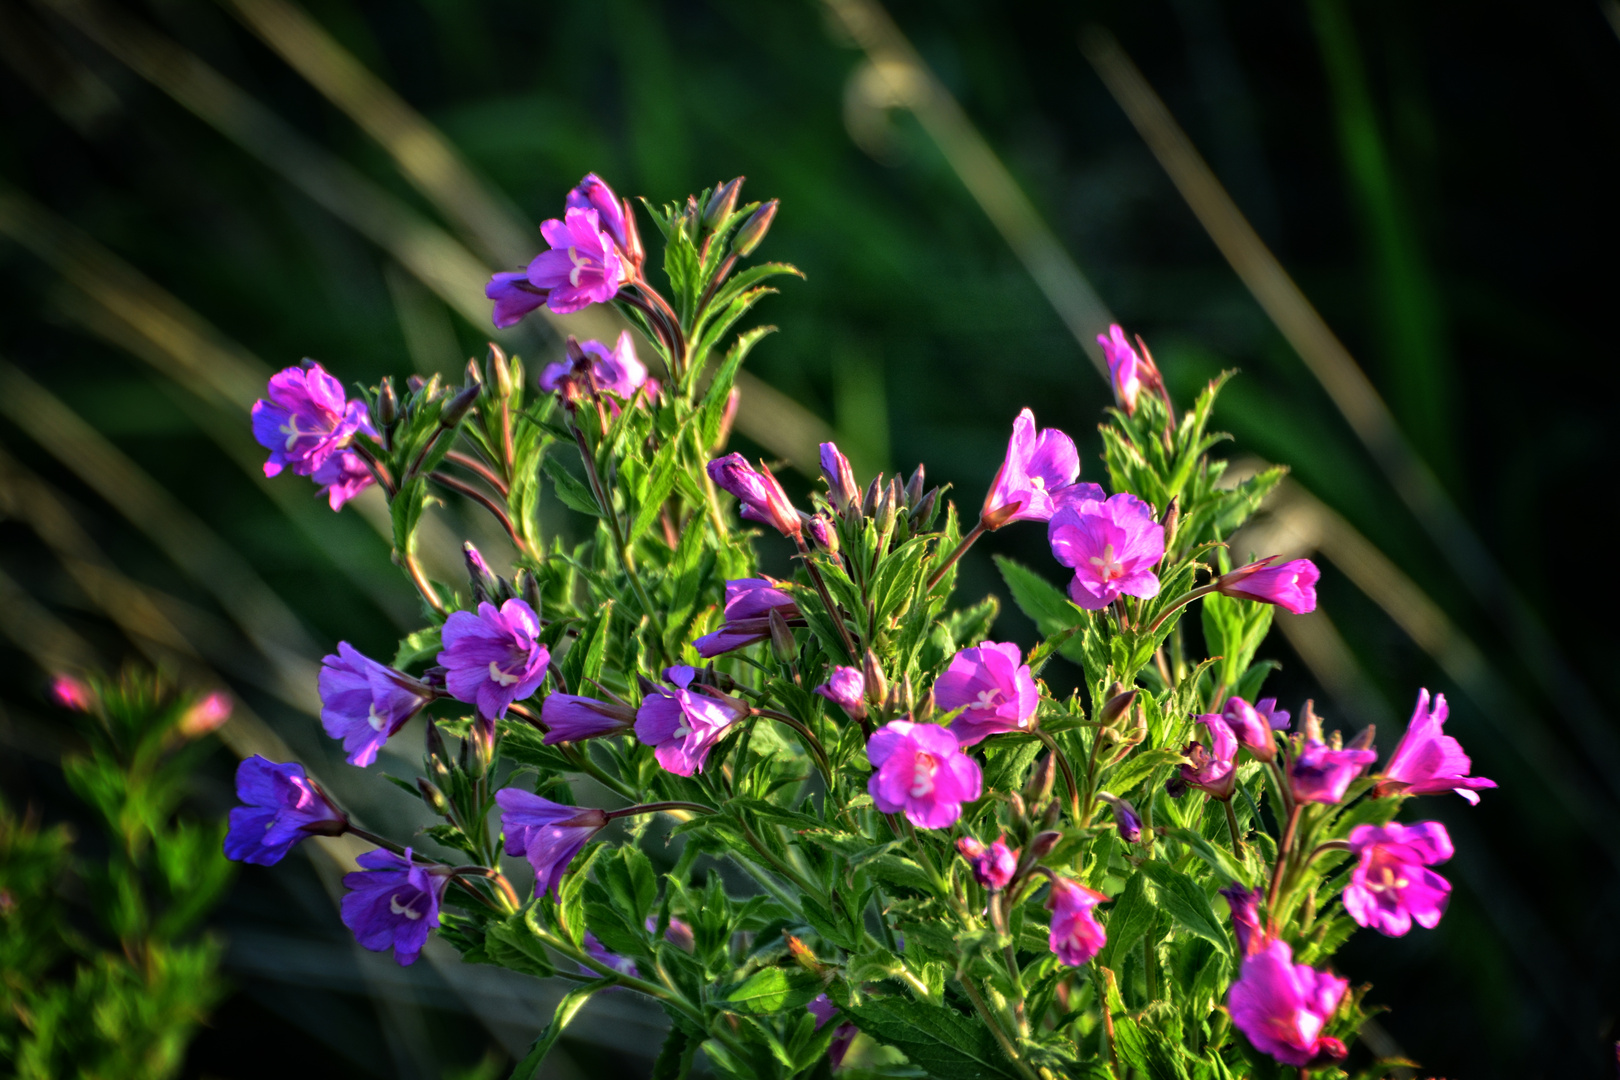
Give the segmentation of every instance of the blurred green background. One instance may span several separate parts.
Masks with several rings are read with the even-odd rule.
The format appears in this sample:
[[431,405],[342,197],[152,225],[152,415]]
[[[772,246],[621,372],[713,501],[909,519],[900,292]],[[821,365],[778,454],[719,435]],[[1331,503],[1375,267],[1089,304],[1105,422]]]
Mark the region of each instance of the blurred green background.
[[[1245,541],[1315,556],[1324,568],[1321,613],[1282,621],[1269,650],[1284,666],[1269,685],[1291,709],[1308,696],[1346,730],[1374,722],[1387,752],[1422,685],[1445,692],[1476,771],[1502,783],[1476,810],[1448,797],[1414,807],[1453,829],[1455,901],[1438,929],[1391,942],[1363,932],[1340,956],[1342,971],[1390,1007],[1367,1040],[1440,1076],[1607,1076],[1620,1021],[1620,760],[1601,508],[1609,502],[1590,465],[1614,452],[1612,334],[1620,140],[1620,5],[1408,5],[1389,0],[905,3],[609,0],[594,4],[488,2],[0,0],[0,785],[53,820],[71,812],[56,764],[69,730],[42,701],[46,670],[144,659],[238,694],[237,752],[290,746],[372,825],[420,815],[410,799],[344,765],[313,720],[315,664],[341,638],[386,656],[415,602],[364,505],[333,516],[301,480],[264,481],[244,413],[270,371],[313,355],[347,382],[459,367],[490,338],[482,276],[523,263],[539,244],[532,230],[586,170],[660,202],[743,173],[747,196],[783,200],[765,252],[807,272],[761,311],[780,331],[755,352],[737,440],[743,449],[802,464],[830,432],[863,472],[925,464],[969,508],[983,495],[1018,407],[1076,435],[1089,478],[1099,479],[1094,426],[1109,396],[1083,346],[1113,316],[1144,336],[1182,402],[1219,369],[1242,368],[1217,412],[1236,455],[1292,464],[1295,481]],[[435,952],[409,971],[354,948],[334,914],[336,858],[315,848],[272,871],[246,867],[219,919],[234,994],[193,1049],[186,1075],[490,1076],[543,1025],[552,990]],[[1251,257],[1240,279],[1205,229],[1233,229],[1204,185],[1201,222],[1120,106],[1153,86],[1233,200],[1383,396],[1401,438],[1298,305],[1273,288],[1269,315],[1244,283],[1281,287]],[[600,998],[570,1030],[550,1076],[647,1075],[661,1017],[620,995]],[[1057,577],[1038,527],[999,532],[965,563],[963,600],[1001,589],[989,556],[1004,552]],[[482,520],[450,506],[435,544],[441,577],[453,575],[459,536],[503,550]],[[557,329],[537,321],[500,339],[537,367],[560,352]],[[222,815],[235,761],[223,751],[195,799]],[[1034,628],[1009,609],[998,631],[1027,645]],[[1091,55],[1119,76],[1105,85],[1079,44],[1093,26]]]

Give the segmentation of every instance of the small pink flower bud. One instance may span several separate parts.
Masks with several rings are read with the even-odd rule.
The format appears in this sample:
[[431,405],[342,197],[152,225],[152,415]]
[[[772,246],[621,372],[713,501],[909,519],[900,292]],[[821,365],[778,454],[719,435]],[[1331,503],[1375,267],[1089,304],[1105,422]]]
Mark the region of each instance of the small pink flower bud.
[[56,675],[53,679],[50,688],[50,695],[53,701],[61,707],[81,712],[87,712],[92,708],[93,692],[88,683],[83,680],[64,673]]
[[177,731],[187,739],[195,739],[211,733],[223,726],[232,714],[233,705],[229,695],[217,691],[209,694],[186,710],[177,724]]

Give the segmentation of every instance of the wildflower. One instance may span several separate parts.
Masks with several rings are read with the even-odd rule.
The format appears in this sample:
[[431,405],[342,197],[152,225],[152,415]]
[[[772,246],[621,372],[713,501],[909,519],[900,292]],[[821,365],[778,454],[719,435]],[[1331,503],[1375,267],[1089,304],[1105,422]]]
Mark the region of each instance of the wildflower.
[[594,173],[589,173],[566,196],[565,209],[588,209],[596,211],[601,228],[607,232],[621,252],[629,250],[624,204],[610,187]]
[[1383,826],[1361,825],[1353,829],[1348,838],[1351,850],[1359,860],[1341,897],[1345,909],[1360,926],[1373,928],[1389,937],[1406,935],[1413,921],[1428,929],[1436,926],[1447,906],[1451,885],[1428,867],[1451,858],[1454,850],[1446,828],[1439,822],[1423,822],[1408,826],[1393,822]]
[[1134,414],[1142,384],[1141,375],[1143,366],[1141,358],[1127,340],[1121,325],[1111,324],[1108,335],[1099,335],[1096,340],[1101,345],[1107,360],[1110,383],[1117,401],[1127,414]]
[[1479,801],[1478,790],[1496,788],[1495,782],[1485,778],[1464,776],[1471,766],[1471,761],[1456,739],[1443,734],[1442,728],[1450,713],[1444,693],[1435,695],[1431,712],[1429,691],[1420,690],[1415,709],[1407,730],[1388,762],[1375,790],[1375,795],[1408,794],[1432,794],[1453,791],[1474,805]]
[[379,848],[357,857],[362,870],[344,875],[343,885],[351,891],[341,901],[341,917],[362,947],[375,952],[393,948],[396,961],[406,967],[416,960],[431,930],[439,925],[440,902],[450,875],[445,867],[415,863],[410,848],[401,856]]
[[1196,722],[1205,725],[1209,732],[1210,746],[1206,749],[1201,742],[1190,742],[1184,751],[1190,762],[1181,767],[1179,777],[1166,787],[1174,795],[1179,795],[1188,787],[1196,788],[1219,800],[1231,798],[1236,782],[1235,757],[1239,744],[1235,734],[1222,717],[1216,714],[1204,714],[1196,717]]
[[511,702],[530,697],[543,681],[550,658],[548,649],[537,640],[540,630],[539,619],[525,601],[515,598],[505,601],[499,609],[487,602],[479,604],[477,614],[461,611],[451,613],[442,627],[443,648],[436,661],[447,668],[446,684],[450,694],[458,700],[476,704],[480,715],[489,721],[504,716]]
[[1262,717],[1273,731],[1281,731],[1288,729],[1291,719],[1291,713],[1277,708],[1277,698],[1265,698],[1259,700],[1254,706],[1255,711]]
[[820,460],[822,475],[828,486],[828,499],[833,508],[842,513],[851,505],[859,502],[861,493],[849,461],[832,441],[820,444]]
[[1377,758],[1377,753],[1368,749],[1335,749],[1320,741],[1307,738],[1289,766],[1289,777],[1295,799],[1332,805],[1342,801],[1350,782]]
[[1016,644],[985,641],[978,646],[959,650],[933,687],[936,706],[946,712],[965,710],[949,725],[963,747],[974,745],[991,734],[1027,729],[1039,703],[1039,695],[1028,665],[1023,663],[1021,652]]
[[1142,830],[1142,820],[1134,806],[1128,801],[1105,792],[1099,793],[1098,798],[1110,805],[1120,838],[1127,844],[1134,844],[1140,842]]
[[762,465],[760,470],[753,469],[740,454],[733,453],[710,461],[707,467],[708,474],[715,484],[737,498],[741,504],[741,516],[746,519],[773,526],[783,535],[797,538],[801,533],[802,527],[799,516],[773,474]]
[[[1249,750],[1258,761],[1269,762],[1274,758],[1276,747],[1271,720],[1274,714],[1263,714],[1256,708],[1240,697],[1232,697],[1227,700],[1221,716],[1235,736],[1240,745]],[[1282,713],[1285,723],[1288,714]],[[1274,707],[1276,699],[1269,699]]]
[[675,689],[657,688],[642,701],[635,725],[636,736],[643,743],[654,747],[657,760],[669,772],[688,777],[701,770],[708,754],[730,726],[748,713],[748,706],[735,698],[689,689],[696,672],[691,666],[680,665],[667,668],[664,673]]
[[[635,962],[631,959],[609,951],[591,931],[587,929],[583,933],[582,944],[587,954],[601,964],[620,974],[633,978],[640,978],[640,973]],[[592,978],[600,978],[602,973],[581,963],[579,967],[582,973]]]
[[1104,501],[1088,500],[1058,508],[1049,522],[1049,538],[1055,557],[1062,564],[1076,570],[1068,592],[1074,603],[1087,610],[1100,610],[1122,594],[1146,598],[1157,596],[1161,584],[1152,569],[1164,556],[1164,527],[1154,522],[1151,506],[1132,495],[1121,492]]
[[970,836],[964,836],[956,842],[958,850],[971,867],[975,880],[986,889],[995,892],[1006,887],[1016,871],[1018,863],[1018,852],[1007,845],[1004,835],[987,845]]
[[839,540],[831,522],[823,513],[807,517],[803,522],[804,530],[809,534],[814,545],[819,549],[837,556],[839,549]]
[[93,691],[86,681],[64,673],[53,677],[50,687],[50,697],[58,705],[64,708],[80,712],[90,712],[93,700]]
[[527,282],[531,286],[546,293],[545,304],[555,314],[568,314],[612,299],[630,278],[630,268],[610,233],[604,230],[601,216],[595,208],[568,207],[562,219],[549,219],[540,226],[542,236],[551,249],[536,256],[527,267]]
[[375,483],[375,477],[361,456],[353,450],[345,449],[329,457],[311,473],[311,477],[320,492],[327,495],[330,508],[334,511],[341,510],[345,504]]
[[549,292],[531,284],[527,270],[511,272],[496,272],[485,286],[486,299],[494,301],[492,320],[494,326],[499,329],[506,329],[516,325],[526,316],[546,303]]
[[635,726],[636,712],[628,706],[605,702],[584,696],[561,693],[551,693],[542,701],[541,720],[547,731],[542,741],[548,745],[564,742],[574,742],[615,734]]
[[[986,497],[981,514],[981,523],[992,530],[1014,521],[1050,520],[1056,507],[1054,500],[1061,492],[1075,484],[1081,468],[1078,453],[1071,438],[1058,429],[1050,428],[1038,435],[1033,412],[1026,407],[1015,420],[1004,460]],[[1094,485],[1085,485],[1100,497],[1102,491]]]
[[636,354],[630,331],[626,330],[621,333],[612,349],[595,339],[577,343],[580,351],[579,357],[555,362],[546,366],[539,378],[539,388],[548,393],[557,392],[565,381],[577,380],[582,387],[588,387],[585,377],[586,371],[596,389],[628,401],[648,382],[648,370]]
[[[846,1021],[838,1024],[828,1051],[829,1065],[835,1069],[841,1064],[858,1030],[857,1026]],[[829,1020],[838,1015],[838,1008],[824,992],[808,1003],[806,1007],[815,1018],[815,1028],[818,1032]]]
[[1226,899],[1232,915],[1233,931],[1238,947],[1238,955],[1246,958],[1267,947],[1268,939],[1260,927],[1258,913],[1259,893],[1248,889],[1239,883],[1234,882],[1217,891]]
[[1319,570],[1310,560],[1298,559],[1272,566],[1282,556],[1272,556],[1235,569],[1223,575],[1216,583],[1216,589],[1223,595],[1278,605],[1295,614],[1304,614],[1316,610],[1315,586],[1320,576]]
[[503,788],[494,796],[502,811],[501,823],[507,855],[527,857],[536,875],[536,891],[557,897],[562,877],[573,858],[609,822],[605,811],[556,803],[517,788]]
[[1243,959],[1240,976],[1230,989],[1228,1005],[1234,1024],[1256,1048],[1283,1063],[1302,1067],[1342,1060],[1347,1055],[1344,1045],[1337,1039],[1321,1033],[1345,994],[1348,981],[1303,964],[1293,964],[1290,946],[1275,939]]
[[182,715],[177,724],[177,730],[184,738],[195,739],[216,731],[228,721],[234,709],[230,696],[224,692],[216,691],[207,695],[188,708]]
[[768,577],[728,580],[725,587],[724,624],[720,629],[697,639],[693,644],[699,655],[708,658],[764,640],[770,636],[769,614],[774,609],[793,624],[805,625],[793,598],[779,588],[781,583]]
[[306,360],[302,366],[286,368],[272,376],[268,384],[268,400],[259,399],[250,411],[254,438],[271,452],[264,466],[265,476],[272,477],[289,467],[297,475],[311,476],[331,457],[346,448],[357,433],[377,437],[364,401],[348,401],[340,383],[313,360]]
[[279,862],[298,843],[310,835],[339,835],[347,824],[346,816],[331,803],[322,789],[306,776],[304,768],[296,763],[274,763],[256,754],[241,761],[236,774],[236,793],[244,805],[231,809],[223,852],[231,859],[258,865],[272,865]]
[[836,666],[829,674],[827,682],[815,688],[815,692],[837,705],[851,718],[858,721],[867,714],[864,698],[865,680],[860,670],[852,667]]
[[324,657],[318,681],[323,726],[328,735],[343,742],[349,763],[363,767],[371,764],[386,741],[437,695],[425,684],[361,654],[346,642],[339,642],[337,654]]
[[878,809],[886,814],[903,812],[912,824],[921,828],[947,828],[959,818],[962,804],[979,799],[983,779],[977,762],[961,752],[957,738],[948,728],[895,719],[873,734],[867,743],[867,756],[874,770],[867,787]]
[[1096,921],[1094,906],[1108,899],[1105,895],[1063,877],[1053,875],[1050,893],[1046,905],[1052,914],[1049,938],[1050,947],[1062,963],[1071,966],[1082,966],[1095,956],[1106,943],[1106,930]]

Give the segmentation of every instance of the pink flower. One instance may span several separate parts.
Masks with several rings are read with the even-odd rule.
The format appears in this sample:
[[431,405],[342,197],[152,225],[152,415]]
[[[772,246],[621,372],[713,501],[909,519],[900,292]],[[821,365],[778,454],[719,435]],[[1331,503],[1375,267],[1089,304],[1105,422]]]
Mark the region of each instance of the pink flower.
[[1342,801],[1350,782],[1378,757],[1374,751],[1354,748],[1337,750],[1320,741],[1308,739],[1290,764],[1289,777],[1295,799],[1332,805]]
[[852,504],[859,504],[861,492],[854,476],[851,464],[833,442],[820,443],[820,460],[822,475],[828,486],[828,499],[833,508],[841,513]]
[[1238,947],[1238,955],[1244,957],[1250,956],[1264,949],[1268,943],[1268,938],[1260,928],[1258,912],[1259,893],[1234,882],[1218,891],[1228,903],[1233,921],[1233,931]]
[[330,508],[334,511],[341,510],[344,505],[376,482],[375,478],[363,459],[355,451],[347,449],[328,457],[310,476],[321,492],[327,495]]
[[532,696],[545,678],[550,657],[547,648],[539,642],[540,620],[524,600],[512,598],[498,608],[487,602],[480,604],[476,614],[460,611],[451,613],[442,629],[443,648],[436,660],[447,668],[446,685],[451,695],[462,702],[475,703],[481,716],[490,720],[503,717],[511,703]]
[[784,536],[798,537],[802,530],[800,517],[773,474],[762,465],[759,471],[754,470],[740,454],[734,453],[709,461],[707,473],[716,485],[736,497],[742,505],[740,513],[743,518],[773,526]]
[[485,286],[486,298],[494,302],[492,317],[493,325],[501,330],[517,325],[526,316],[546,303],[548,293],[530,284],[528,272],[524,271],[496,272]]
[[912,824],[921,828],[948,828],[959,818],[962,804],[980,798],[983,780],[978,764],[962,752],[955,734],[941,726],[895,719],[873,734],[867,745],[867,756],[874,770],[867,787],[878,809],[886,814],[903,812]]
[[1318,568],[1308,559],[1296,559],[1278,566],[1271,566],[1281,556],[1272,556],[1235,569],[1222,576],[1216,584],[1217,591],[1228,596],[1278,605],[1295,614],[1308,613],[1316,609],[1316,584],[1320,576]]
[[[1275,756],[1276,747],[1270,715],[1262,714],[1258,709],[1239,697],[1228,698],[1222,713],[1223,718],[1241,745],[1252,753],[1255,758],[1263,762],[1270,762]],[[1270,699],[1274,707],[1276,699]]]
[[839,666],[833,668],[829,675],[827,682],[815,688],[815,692],[837,705],[852,719],[859,720],[867,714],[864,700],[865,680],[861,671],[853,667]]
[[637,714],[629,706],[605,702],[590,697],[553,692],[547,696],[542,704],[541,721],[547,730],[542,742],[548,745],[564,742],[572,742],[615,734],[633,727]]
[[507,855],[527,857],[536,875],[536,891],[557,897],[562,877],[574,857],[609,821],[604,811],[556,803],[517,788],[504,788],[497,792],[495,798],[502,811],[501,820]]
[[946,712],[964,710],[949,726],[963,747],[974,745],[993,733],[1026,730],[1039,704],[1039,695],[1028,665],[1023,663],[1021,652],[1016,644],[984,641],[979,646],[960,650],[952,659],[947,669],[936,681],[933,689],[937,707]]
[[1016,418],[1004,460],[983,505],[981,520],[987,528],[996,529],[1013,521],[1050,520],[1056,507],[1054,499],[1060,492],[1075,484],[1081,468],[1078,453],[1071,438],[1059,430],[1050,428],[1038,435],[1032,411],[1026,408]]
[[565,208],[591,209],[597,212],[600,225],[611,237],[621,252],[628,248],[625,208],[623,203],[612,189],[593,172],[585,176],[576,187],[569,192],[565,200]]
[[1464,776],[1472,764],[1456,739],[1442,734],[1442,727],[1450,713],[1444,694],[1436,694],[1431,712],[1429,691],[1420,690],[1415,710],[1406,732],[1386,766],[1374,793],[1379,796],[1401,793],[1412,794],[1431,794],[1453,791],[1475,805],[1480,799],[1475,791],[1498,787],[1495,782],[1485,778]]
[[1443,915],[1449,899],[1450,884],[1427,867],[1449,859],[1454,851],[1446,828],[1439,822],[1423,822],[1408,827],[1394,822],[1383,826],[1363,825],[1354,828],[1348,837],[1352,852],[1360,859],[1341,897],[1345,909],[1360,926],[1373,928],[1390,937],[1407,934],[1413,921],[1426,928],[1433,928]]
[[232,714],[233,706],[230,695],[217,691],[207,695],[185,711],[177,725],[177,729],[183,737],[195,739],[216,731],[226,723]]
[[1276,939],[1243,960],[1239,978],[1232,986],[1227,1004],[1234,1024],[1256,1048],[1285,1064],[1305,1067],[1344,1059],[1347,1050],[1339,1040],[1321,1033],[1345,994],[1349,982],[1303,964],[1294,965],[1289,945]]
[[701,770],[707,755],[731,725],[748,713],[748,706],[737,699],[718,694],[689,689],[696,674],[693,667],[682,665],[666,668],[664,675],[677,688],[673,690],[658,688],[644,698],[638,711],[634,732],[641,743],[655,747],[656,760],[669,772],[688,777]]
[[254,438],[271,453],[263,468],[266,476],[271,478],[289,466],[297,475],[311,476],[332,457],[346,448],[358,432],[377,437],[364,401],[348,401],[341,384],[313,360],[306,360],[302,366],[286,368],[272,376],[267,387],[268,398],[257,401],[250,412]]
[[598,211],[592,208],[569,207],[562,219],[550,219],[541,224],[541,234],[551,249],[535,257],[527,268],[528,285],[546,293],[545,304],[556,314],[572,313],[593,304],[611,300],[629,279],[630,269],[609,232],[604,231]]
[[88,683],[83,680],[67,674],[59,674],[53,677],[50,688],[51,699],[59,706],[75,711],[84,712],[90,711],[93,699],[93,692]]
[[1108,364],[1110,383],[1117,401],[1127,414],[1134,414],[1142,384],[1141,377],[1142,361],[1136,351],[1126,339],[1123,329],[1119,324],[1111,324],[1108,335],[1098,335],[1097,340],[1102,347]]
[[1082,966],[1095,956],[1107,942],[1105,929],[1095,920],[1094,906],[1109,899],[1103,894],[1062,877],[1053,875],[1051,889],[1046,905],[1053,913],[1048,943],[1061,962],[1070,966]]
[[1016,871],[1018,863],[1018,851],[1009,847],[1005,842],[1005,834],[987,846],[971,836],[965,836],[957,841],[958,851],[969,864],[978,883],[991,892],[999,891],[1007,886]]
[[620,334],[612,350],[599,341],[589,340],[577,343],[580,351],[578,359],[567,359],[548,364],[539,377],[539,388],[546,393],[557,392],[565,381],[576,380],[582,389],[590,388],[584,374],[587,370],[597,390],[615,395],[627,401],[648,383],[648,371],[637,355],[630,332],[626,330]]
[[768,577],[727,580],[725,587],[724,624],[720,629],[696,639],[693,644],[700,656],[708,658],[767,639],[770,635],[770,612],[775,609],[791,624],[803,625],[803,620],[793,598],[778,587],[782,583]]
[[1087,610],[1101,610],[1122,594],[1146,598],[1157,596],[1160,584],[1152,569],[1164,556],[1164,527],[1154,522],[1151,506],[1132,495],[1123,492],[1103,501],[1089,499],[1059,508],[1049,522],[1049,538],[1055,557],[1060,563],[1076,570],[1068,592],[1074,603]]
[[1207,750],[1201,742],[1190,742],[1183,752],[1190,762],[1181,767],[1179,778],[1173,780],[1166,787],[1174,795],[1180,794],[1188,787],[1196,788],[1219,800],[1230,799],[1235,787],[1236,777],[1235,757],[1239,746],[1236,736],[1222,717],[1216,714],[1202,714],[1194,721],[1204,725],[1209,731],[1210,745]]

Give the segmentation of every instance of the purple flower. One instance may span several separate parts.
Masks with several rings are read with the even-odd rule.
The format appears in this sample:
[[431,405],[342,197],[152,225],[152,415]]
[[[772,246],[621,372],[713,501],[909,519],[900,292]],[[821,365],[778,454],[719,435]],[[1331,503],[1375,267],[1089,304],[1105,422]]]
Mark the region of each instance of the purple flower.
[[1108,335],[1098,335],[1097,340],[1102,347],[1107,360],[1110,382],[1117,401],[1127,414],[1134,414],[1142,384],[1141,379],[1142,362],[1136,351],[1127,340],[1121,326],[1117,324],[1111,324]]
[[957,841],[957,849],[970,866],[976,881],[989,891],[996,892],[1006,887],[1014,875],[1018,865],[1018,851],[1009,847],[1005,842],[1005,834],[987,846],[971,836],[965,836]]
[[1291,713],[1277,708],[1277,698],[1266,698],[1258,700],[1253,709],[1263,717],[1271,729],[1275,731],[1287,730],[1291,719]]
[[[1240,745],[1249,750],[1261,762],[1270,762],[1275,757],[1276,747],[1270,716],[1262,714],[1258,709],[1239,697],[1228,698],[1221,716],[1235,736]],[[1269,699],[1274,707],[1276,699]]]
[[1004,460],[986,497],[981,514],[981,521],[992,530],[1014,521],[1049,520],[1055,511],[1054,496],[1075,483],[1080,471],[1079,455],[1071,438],[1059,430],[1050,428],[1038,435],[1032,411],[1025,407],[1015,420]]
[[542,743],[549,745],[565,742],[575,742],[619,733],[634,726],[636,718],[635,711],[628,706],[600,701],[589,697],[553,692],[543,700],[540,721],[548,728]]
[[628,245],[624,204],[609,186],[593,172],[585,176],[576,187],[569,192],[565,200],[565,209],[590,209],[596,211],[602,229],[606,231],[621,250],[627,249]]
[[541,289],[530,283],[528,270],[511,272],[496,272],[485,286],[486,299],[494,301],[492,320],[494,326],[500,329],[506,329],[516,325],[526,316],[546,303],[548,294],[546,290]]
[[350,891],[341,901],[341,917],[362,947],[372,951],[394,950],[395,960],[404,967],[415,962],[432,928],[438,927],[440,902],[449,877],[444,868],[414,863],[410,848],[402,856],[380,849],[361,854],[356,861],[364,870],[347,874],[342,883]]
[[1288,944],[1275,939],[1243,960],[1239,979],[1232,985],[1227,1004],[1234,1024],[1256,1048],[1283,1063],[1302,1067],[1342,1060],[1347,1052],[1339,1040],[1321,1033],[1338,1006],[1349,982],[1303,964],[1294,964]]
[[1096,921],[1094,906],[1108,899],[1106,895],[1054,874],[1046,905],[1052,913],[1049,941],[1050,947],[1062,963],[1071,966],[1082,966],[1095,956],[1106,943],[1106,930]]
[[[664,936],[665,940],[686,952],[693,952],[695,947],[695,935],[692,926],[680,918],[671,915]],[[649,915],[644,924],[649,935],[656,930],[657,918]]]
[[667,668],[664,675],[676,688],[672,690],[658,688],[642,700],[635,725],[636,736],[644,744],[653,746],[659,764],[669,772],[688,777],[701,770],[708,754],[730,726],[749,712],[748,706],[735,698],[689,689],[696,672],[692,667],[683,665]]
[[322,703],[321,719],[328,736],[342,741],[349,763],[363,767],[371,764],[386,741],[437,695],[425,684],[361,654],[346,642],[339,642],[337,654],[324,657],[317,685]]
[[725,587],[724,624],[720,629],[697,639],[693,644],[700,656],[708,658],[767,639],[770,635],[769,615],[772,610],[778,611],[790,624],[804,625],[793,598],[779,588],[781,583],[768,577],[729,580]]
[[1332,805],[1342,801],[1350,782],[1378,757],[1374,751],[1363,749],[1334,749],[1319,740],[1307,739],[1290,764],[1289,776],[1295,799]]
[[245,805],[231,809],[223,850],[230,859],[258,865],[272,865],[280,861],[294,846],[310,835],[338,835],[348,823],[346,817],[330,802],[322,789],[307,777],[302,766],[296,763],[277,764],[257,755],[244,759],[237,768],[236,785],[238,797]]
[[[640,972],[632,959],[610,952],[588,928],[583,934],[582,943],[587,954],[601,964],[623,975],[633,978],[640,978]],[[601,978],[601,972],[580,963],[580,972],[592,978]]]
[[808,532],[813,543],[819,549],[837,555],[839,548],[837,534],[828,518],[823,513],[807,517],[803,522],[804,530]]
[[263,470],[271,478],[289,466],[295,474],[310,476],[334,455],[346,447],[357,433],[377,437],[364,401],[348,401],[340,383],[315,362],[307,359],[302,366],[286,368],[272,376],[268,385],[268,400],[259,399],[250,411],[254,438],[271,452]]
[[1120,838],[1127,844],[1134,844],[1140,842],[1142,830],[1142,821],[1140,815],[1130,802],[1107,793],[1100,793],[1099,797],[1110,805]]
[[481,603],[476,614],[460,611],[451,613],[442,627],[443,648],[436,661],[447,668],[446,685],[451,695],[462,702],[475,703],[481,716],[490,720],[503,717],[512,702],[530,697],[543,681],[550,658],[548,649],[537,640],[541,628],[537,616],[525,601],[515,598],[507,600],[498,610],[491,603]]
[[848,460],[832,442],[820,443],[820,460],[822,475],[828,485],[828,498],[831,505],[842,514],[850,505],[860,503],[861,493]]
[[496,801],[502,810],[501,823],[506,839],[507,855],[527,857],[536,875],[536,891],[557,897],[562,876],[575,856],[609,822],[606,813],[599,809],[559,804],[516,788],[504,788],[496,793]]
[[740,514],[743,518],[773,526],[784,536],[799,537],[802,528],[799,516],[773,474],[762,465],[759,471],[754,470],[740,454],[734,453],[709,461],[707,468],[708,474],[715,484],[738,499],[741,504]]
[[852,719],[859,720],[866,715],[865,696],[865,680],[861,671],[852,667],[839,666],[832,669],[826,682],[813,691],[836,704]]
[[1264,949],[1268,943],[1268,939],[1260,927],[1258,911],[1259,893],[1248,889],[1234,881],[1218,891],[1226,899],[1232,915],[1234,936],[1238,946],[1238,955],[1244,958]]
[[1188,744],[1183,752],[1190,762],[1182,766],[1178,777],[1166,787],[1174,794],[1180,794],[1188,787],[1196,788],[1219,800],[1229,799],[1235,787],[1236,779],[1235,757],[1239,745],[1236,736],[1223,718],[1216,714],[1203,714],[1195,718],[1195,722],[1205,725],[1209,732],[1210,746],[1206,749],[1202,743],[1195,741]]
[[[828,1052],[829,1063],[835,1070],[840,1065],[859,1029],[853,1023],[843,1022],[836,1028]],[[818,1032],[829,1020],[838,1015],[839,1009],[824,992],[807,1004],[806,1008],[815,1018],[815,1027]]]
[[1295,614],[1306,614],[1316,609],[1316,584],[1320,576],[1318,568],[1308,559],[1296,559],[1278,566],[1271,565],[1282,556],[1272,556],[1235,569],[1222,576],[1216,584],[1217,590],[1223,595],[1278,605]]
[[597,389],[628,401],[648,382],[648,370],[637,356],[630,331],[622,331],[614,347],[610,349],[600,341],[590,340],[578,343],[584,358],[577,364],[569,359],[548,364],[539,377],[539,389],[549,393],[558,391],[565,381],[577,379],[582,387],[589,386],[583,376],[586,366]]
[[1147,599],[1157,595],[1161,584],[1152,569],[1164,556],[1164,527],[1154,522],[1151,506],[1132,495],[1121,492],[1104,501],[1088,500],[1058,508],[1049,522],[1049,539],[1057,561],[1077,571],[1069,589],[1070,598],[1085,610],[1101,610],[1123,593]]
[[959,818],[962,804],[980,798],[983,777],[976,761],[961,752],[957,738],[948,728],[895,719],[873,734],[867,743],[867,756],[874,769],[867,786],[877,808],[883,813],[904,813],[912,824],[921,828],[948,828]]
[[536,256],[526,270],[529,285],[546,293],[545,303],[555,314],[568,314],[612,299],[630,276],[630,268],[609,232],[603,230],[600,214],[593,208],[568,207],[563,219],[549,219],[541,224],[541,234],[551,249]]
[[1362,825],[1353,829],[1348,838],[1352,853],[1359,859],[1341,896],[1345,909],[1360,926],[1373,928],[1390,937],[1407,934],[1413,921],[1426,928],[1433,928],[1444,914],[1449,898],[1451,884],[1427,867],[1451,858],[1454,850],[1446,828],[1439,822],[1422,822],[1408,827],[1396,822],[1381,826]]
[[946,712],[964,710],[949,725],[963,747],[971,746],[996,733],[1025,730],[1037,710],[1039,695],[1028,665],[1023,663],[1020,648],[1015,644],[986,641],[956,653],[945,672],[936,680],[933,690],[937,707]]
[[1413,794],[1431,794],[1453,791],[1475,805],[1480,800],[1475,791],[1498,787],[1495,782],[1485,778],[1464,776],[1471,767],[1471,761],[1456,739],[1443,734],[1442,728],[1450,713],[1444,694],[1436,694],[1431,712],[1429,691],[1420,689],[1416,707],[1406,732],[1386,766],[1375,793],[1380,796],[1400,793]]
[[320,490],[328,496],[330,508],[337,512],[349,501],[375,483],[375,477],[359,454],[352,450],[346,449],[327,458],[310,476]]

